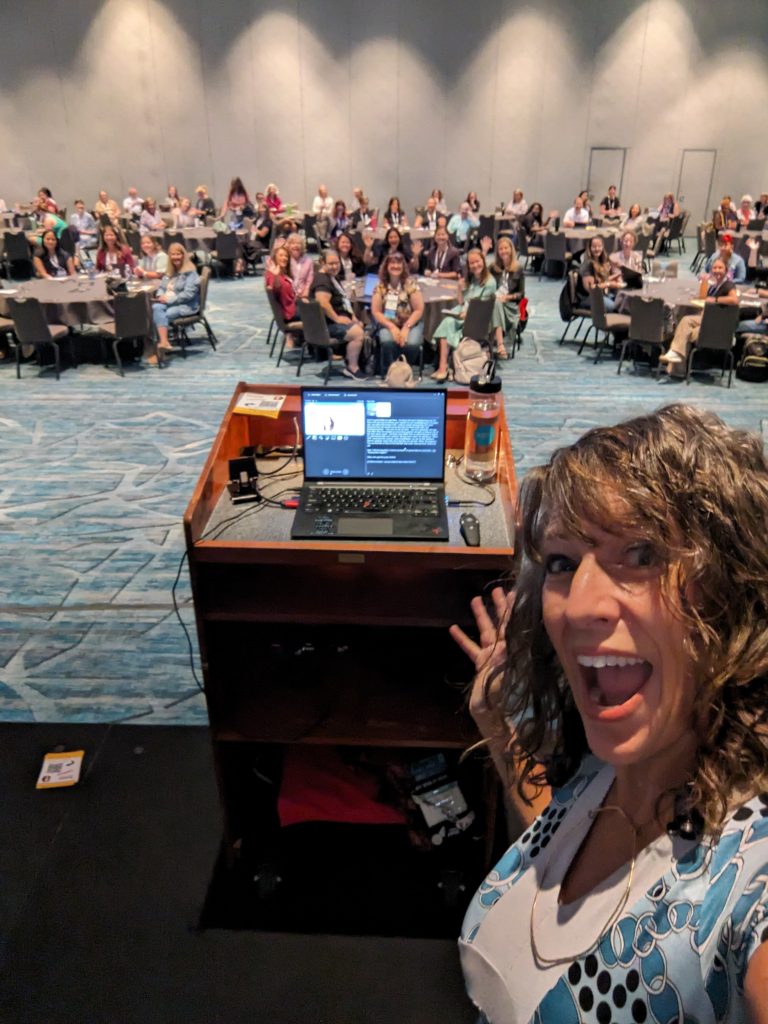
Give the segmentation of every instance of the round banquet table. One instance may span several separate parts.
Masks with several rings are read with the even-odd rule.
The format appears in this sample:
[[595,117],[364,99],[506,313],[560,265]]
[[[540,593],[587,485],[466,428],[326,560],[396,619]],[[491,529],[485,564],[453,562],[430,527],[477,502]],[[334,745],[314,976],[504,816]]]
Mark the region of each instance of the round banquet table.
[[[698,297],[699,282],[695,280],[671,278],[664,280],[648,277],[645,281],[643,289],[626,289],[617,292],[615,312],[629,314],[631,310],[631,301],[633,297],[654,298],[661,298],[676,323],[685,315],[699,313],[703,310],[704,301]],[[760,306],[760,301],[755,290],[747,288],[737,288],[740,307]]]
[[[47,279],[34,279],[19,283],[14,287],[0,291],[0,315],[9,317],[7,298],[35,298],[39,300],[49,323],[75,327],[103,324],[114,320],[114,306],[107,288],[107,275],[96,275],[92,280],[84,276],[69,278]],[[150,286],[131,283],[128,289],[132,291],[155,291],[156,283]]]
[[[598,229],[593,227],[563,228],[559,233],[565,235],[567,251],[574,253],[583,252],[591,238],[598,236],[616,235],[620,234],[620,229],[612,227]],[[536,233],[536,239],[535,244],[544,247],[544,237],[547,232],[541,231]]]

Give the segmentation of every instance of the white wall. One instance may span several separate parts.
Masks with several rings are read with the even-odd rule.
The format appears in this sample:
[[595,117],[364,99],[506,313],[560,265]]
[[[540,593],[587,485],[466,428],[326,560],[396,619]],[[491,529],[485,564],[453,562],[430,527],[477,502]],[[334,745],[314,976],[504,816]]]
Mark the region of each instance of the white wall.
[[[353,185],[362,184],[377,205],[396,192],[409,208],[439,184],[453,206],[473,187],[490,206],[522,184],[528,197],[563,209],[586,180],[591,145],[628,147],[622,200],[656,205],[665,189],[676,189],[683,147],[718,149],[712,196],[768,190],[768,23],[765,0],[742,0],[727,10],[709,0],[475,0],[471,5],[451,0],[297,0],[288,4],[267,0],[27,0],[0,2],[0,195],[8,201],[29,198],[44,183],[70,208],[76,193],[92,204],[100,187],[121,198],[130,183],[145,193],[163,194],[170,180],[186,194],[203,181],[220,202],[232,174],[240,174],[252,192],[275,179],[284,198],[306,204],[322,179],[333,194],[349,198]],[[600,196],[608,181],[593,183]]]

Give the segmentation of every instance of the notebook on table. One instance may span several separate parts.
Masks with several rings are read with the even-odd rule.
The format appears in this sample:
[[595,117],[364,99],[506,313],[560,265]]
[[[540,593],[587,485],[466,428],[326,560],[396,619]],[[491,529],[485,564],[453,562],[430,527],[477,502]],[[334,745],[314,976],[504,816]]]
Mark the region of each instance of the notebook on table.
[[304,481],[290,536],[294,539],[344,539],[437,542],[449,540],[444,481],[447,391],[440,389],[343,388],[335,389],[301,389],[301,411],[304,452]]

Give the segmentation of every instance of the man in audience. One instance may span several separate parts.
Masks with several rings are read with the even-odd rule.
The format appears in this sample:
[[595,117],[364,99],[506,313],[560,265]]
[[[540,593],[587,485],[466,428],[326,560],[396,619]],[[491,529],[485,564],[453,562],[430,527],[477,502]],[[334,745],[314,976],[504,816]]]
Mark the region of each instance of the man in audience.
[[434,234],[437,227],[437,221],[439,216],[439,212],[437,208],[437,200],[433,195],[427,199],[425,207],[418,211],[414,223],[414,227],[428,229]]
[[320,272],[315,273],[310,292],[310,297],[318,302],[325,316],[331,338],[346,342],[346,365],[343,371],[344,375],[355,380],[367,380],[366,374],[359,367],[359,358],[364,338],[363,324],[355,317],[351,304],[338,277],[341,267],[340,258],[335,249],[329,249],[323,255],[320,265]]
[[518,218],[525,216],[529,207],[527,202],[524,198],[523,190],[518,188],[514,190],[512,199],[507,205],[504,213],[508,216],[514,216]]
[[588,209],[585,208],[583,197],[580,195],[574,199],[574,205],[566,211],[563,220],[563,228],[572,228],[589,224],[591,218]]
[[324,241],[327,238],[330,225],[330,221],[334,208],[334,198],[329,196],[328,191],[324,183],[318,186],[318,191],[312,202],[312,213],[316,218],[315,228],[318,238]]
[[618,222],[621,218],[622,210],[619,198],[617,194],[617,187],[611,184],[608,189],[608,193],[601,202],[599,207],[602,218],[607,221],[614,221]]
[[75,199],[75,210],[70,216],[70,226],[76,231],[76,239],[82,250],[95,250],[98,246],[98,228],[94,217],[85,207],[83,199]]
[[471,233],[475,229],[479,227],[479,220],[472,212],[469,203],[465,201],[460,204],[459,212],[451,217],[448,223],[448,231],[461,245],[466,246]]
[[719,243],[719,251],[709,258],[705,266],[707,272],[711,271],[715,261],[719,258],[724,263],[727,277],[735,284],[745,283],[747,274],[745,260],[733,251],[733,237],[729,234],[723,234]]
[[373,211],[370,209],[368,197],[364,195],[360,195],[357,208],[352,214],[350,218],[352,229],[361,231],[367,228],[375,228],[375,217]]
[[94,206],[94,213],[97,218],[101,218],[104,214],[108,217],[113,225],[117,226],[119,215],[119,208],[116,201],[110,197],[106,191],[103,190],[99,192],[99,197]]
[[143,208],[143,199],[138,196],[138,192],[136,188],[132,186],[128,188],[128,193],[123,202],[123,210],[125,215],[135,221],[139,221]]

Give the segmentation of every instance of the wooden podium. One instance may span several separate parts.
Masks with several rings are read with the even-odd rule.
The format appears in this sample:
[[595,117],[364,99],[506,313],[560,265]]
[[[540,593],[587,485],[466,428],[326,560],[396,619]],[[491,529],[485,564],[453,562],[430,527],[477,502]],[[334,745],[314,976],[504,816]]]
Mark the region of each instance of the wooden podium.
[[[244,835],[259,832],[255,814],[274,821],[274,810],[246,796],[237,775],[243,745],[307,744],[423,751],[462,751],[478,737],[466,710],[466,685],[472,669],[447,633],[454,621],[472,628],[469,600],[509,574],[516,484],[510,441],[503,412],[500,421],[500,459],[495,502],[489,509],[472,508],[492,546],[466,547],[457,529],[461,508],[449,508],[450,542],[290,541],[291,509],[231,506],[226,487],[229,476],[228,459],[239,457],[242,447],[291,448],[298,442],[300,388],[239,384],[235,392],[184,517],[185,532],[205,688],[224,823],[225,847],[233,863]],[[451,389],[448,394],[446,449],[462,450],[469,392]],[[277,418],[238,414],[234,410],[243,392],[287,395]],[[472,487],[472,497],[485,502],[486,492]],[[451,473],[446,474],[446,491],[452,499]],[[289,481],[298,487],[300,475]]]

